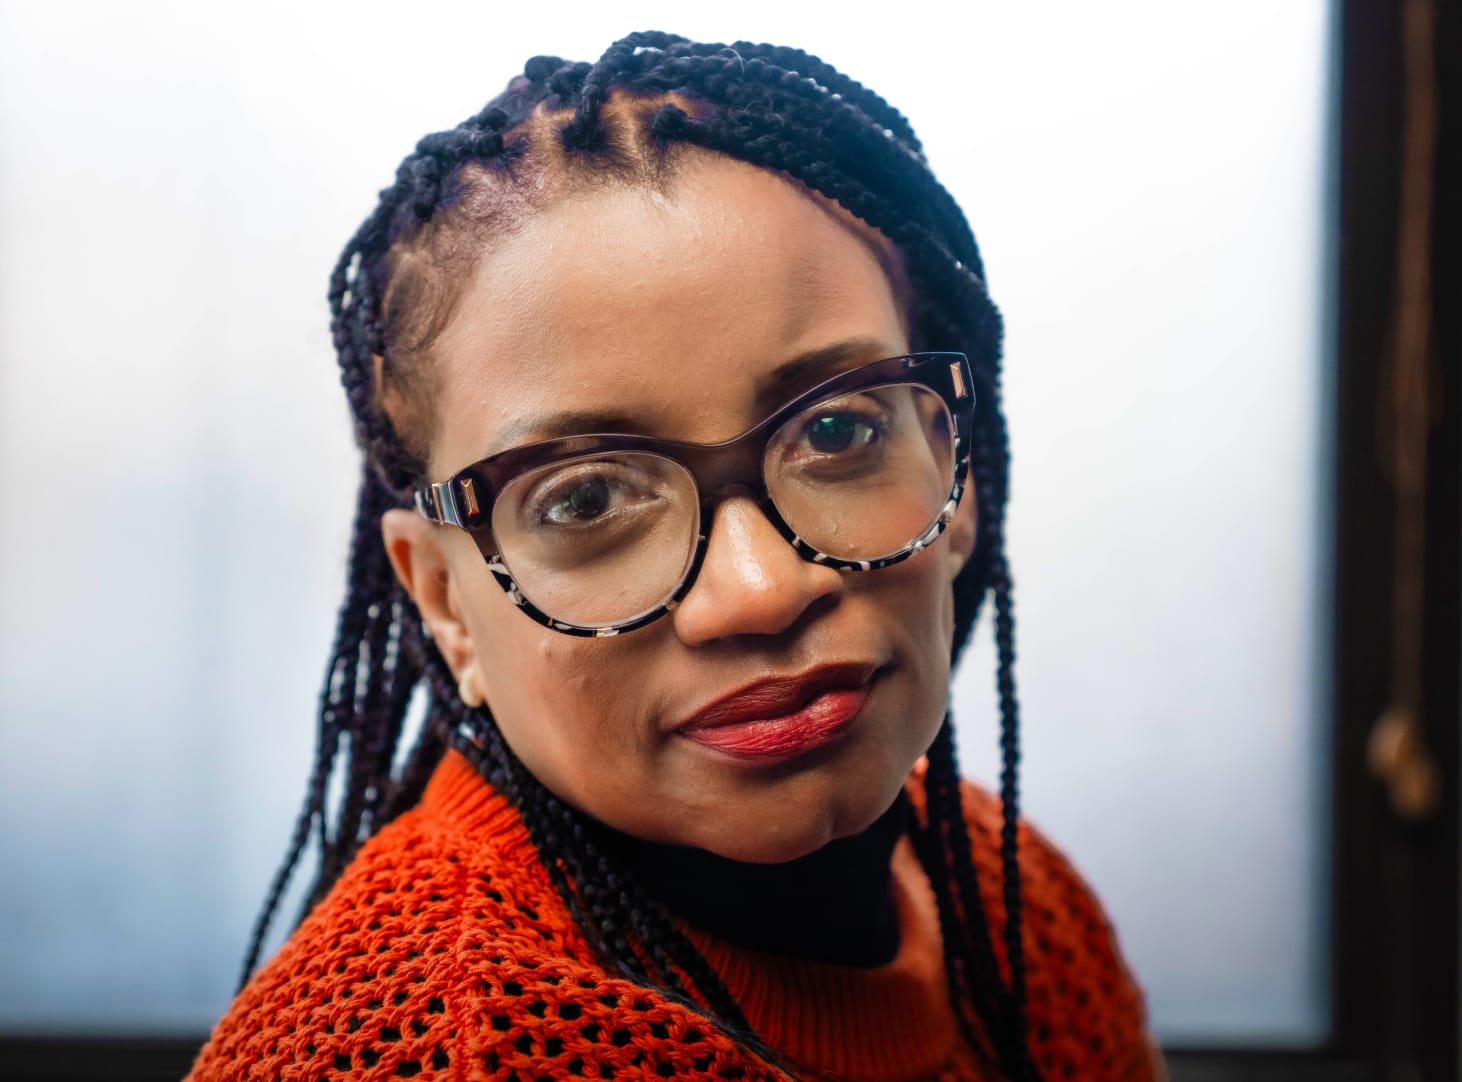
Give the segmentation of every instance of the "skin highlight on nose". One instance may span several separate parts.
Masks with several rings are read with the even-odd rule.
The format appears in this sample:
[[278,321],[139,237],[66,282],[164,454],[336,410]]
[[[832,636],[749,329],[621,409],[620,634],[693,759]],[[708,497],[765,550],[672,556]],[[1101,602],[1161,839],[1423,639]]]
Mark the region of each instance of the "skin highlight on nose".
[[841,592],[843,577],[839,572],[804,560],[773,526],[750,496],[737,496],[721,501],[712,517],[705,560],[697,580],[674,614],[676,633],[683,643],[693,646],[738,635],[777,635],[788,631],[815,602]]

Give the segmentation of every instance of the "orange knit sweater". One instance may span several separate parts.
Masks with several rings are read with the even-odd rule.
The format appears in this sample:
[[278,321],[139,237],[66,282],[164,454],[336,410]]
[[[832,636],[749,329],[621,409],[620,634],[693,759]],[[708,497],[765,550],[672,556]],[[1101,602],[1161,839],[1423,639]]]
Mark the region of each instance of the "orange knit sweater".
[[[783,1077],[695,1014],[601,968],[561,903],[515,810],[457,752],[448,752],[419,803],[369,841],[332,890],[239,995],[199,1055],[189,1081],[435,1078],[441,1080],[612,1078],[762,1079]],[[759,1034],[806,1077],[851,1080],[993,1079],[986,1055],[963,1042],[949,1002],[935,898],[907,837],[894,850],[892,880],[902,939],[892,962],[867,968],[794,960],[732,947],[688,928]],[[1035,830],[1022,826],[1021,855],[1026,912],[1030,1045],[1046,1080],[1147,1082],[1160,1076],[1147,1044],[1143,998],[1118,952],[1112,930],[1090,891],[1063,856]],[[1004,918],[998,850],[1000,803],[990,792],[966,783],[965,806],[998,954]],[[909,787],[917,808],[923,795],[915,777]]]

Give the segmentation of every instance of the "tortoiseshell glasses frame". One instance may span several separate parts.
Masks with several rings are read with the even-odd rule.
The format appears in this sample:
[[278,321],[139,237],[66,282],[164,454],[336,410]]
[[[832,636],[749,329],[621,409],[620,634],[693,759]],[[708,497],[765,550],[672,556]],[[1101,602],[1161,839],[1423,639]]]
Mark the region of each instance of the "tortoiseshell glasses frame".
[[[704,444],[619,433],[577,435],[534,442],[505,450],[461,469],[443,481],[423,484],[414,493],[418,512],[435,523],[459,527],[472,536],[498,584],[526,616],[547,627],[568,635],[606,637],[637,629],[674,610],[692,587],[705,557],[714,507],[731,490],[751,496],[776,530],[804,559],[842,571],[869,571],[899,563],[931,544],[948,525],[962,496],[967,478],[975,396],[968,359],[960,353],[940,352],[896,356],[842,371],[789,401],[743,434],[716,444]],[[688,474],[694,485],[693,510],[672,510],[671,515],[695,515],[684,536],[690,549],[676,581],[666,581],[664,594],[648,607],[618,620],[589,622],[565,620],[541,609],[523,588],[493,529],[494,508],[501,494],[526,474],[585,460],[596,466],[601,455],[608,464],[653,459],[667,472]],[[939,397],[950,421],[947,443],[954,461],[938,466],[948,470],[949,490],[911,534],[870,559],[824,550],[798,534],[773,498],[766,467],[768,447],[790,421],[822,404],[855,394],[905,386],[926,389]],[[584,517],[574,494],[553,508],[569,507],[569,518]],[[594,481],[589,512],[604,514],[591,500],[605,498],[604,484]],[[908,395],[929,404],[929,394]],[[824,426],[837,437],[846,431]]]

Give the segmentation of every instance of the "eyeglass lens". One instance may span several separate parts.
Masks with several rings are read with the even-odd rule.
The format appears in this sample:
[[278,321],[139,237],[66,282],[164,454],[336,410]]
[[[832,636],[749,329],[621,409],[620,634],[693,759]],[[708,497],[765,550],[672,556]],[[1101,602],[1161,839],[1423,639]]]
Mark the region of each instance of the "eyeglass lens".
[[[586,626],[601,626],[628,621],[663,604],[680,586],[694,558],[701,509],[695,482],[686,466],[654,452],[610,452],[573,459],[519,475],[501,489],[493,506],[492,531],[501,557],[526,598],[554,620]],[[954,427],[941,396],[917,384],[888,384],[820,401],[782,424],[767,443],[762,470],[771,501],[791,529],[813,549],[841,560],[875,560],[903,549],[931,527],[950,495],[954,468]]]

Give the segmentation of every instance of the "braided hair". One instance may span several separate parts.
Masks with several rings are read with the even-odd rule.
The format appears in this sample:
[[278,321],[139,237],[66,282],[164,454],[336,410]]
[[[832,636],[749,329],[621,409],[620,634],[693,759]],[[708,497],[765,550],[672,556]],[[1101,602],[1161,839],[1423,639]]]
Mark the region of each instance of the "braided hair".
[[[305,909],[323,897],[364,841],[417,800],[448,747],[458,747],[515,807],[575,922],[605,965],[692,1007],[761,1053],[767,1054],[717,973],[661,907],[608,858],[602,827],[549,792],[520,762],[485,709],[465,705],[417,610],[392,573],[379,530],[384,511],[405,505],[423,474],[430,403],[417,362],[450,311],[449,273],[556,184],[609,176],[652,184],[674,169],[675,155],[697,146],[779,172],[834,201],[890,239],[903,259],[913,349],[960,350],[969,357],[977,393],[970,466],[979,522],[974,552],[954,582],[954,659],[968,639],[986,592],[993,591],[1001,731],[1002,860],[1006,974],[997,961],[961,803],[952,721],[947,715],[928,753],[926,813],[914,827],[914,844],[938,900],[948,980],[962,1031],[975,1049],[990,1046],[1009,1079],[1038,1079],[1026,1040],[1022,911],[1017,839],[1019,753],[1011,585],[1002,539],[1009,459],[999,382],[1001,320],[987,293],[978,246],[959,207],[934,177],[908,120],[876,94],[804,51],[759,44],[698,44],[664,33],[635,33],[615,43],[592,65],[536,56],[500,95],[456,128],[423,137],[346,247],[329,281],[333,338],[364,461],[344,600],[319,703],[316,760],[287,851],[255,924],[242,975],[247,981],[292,876],[315,831],[322,858]],[[412,749],[398,747],[415,697],[425,700],[425,718]],[[337,771],[343,778],[343,796],[326,800]]]

